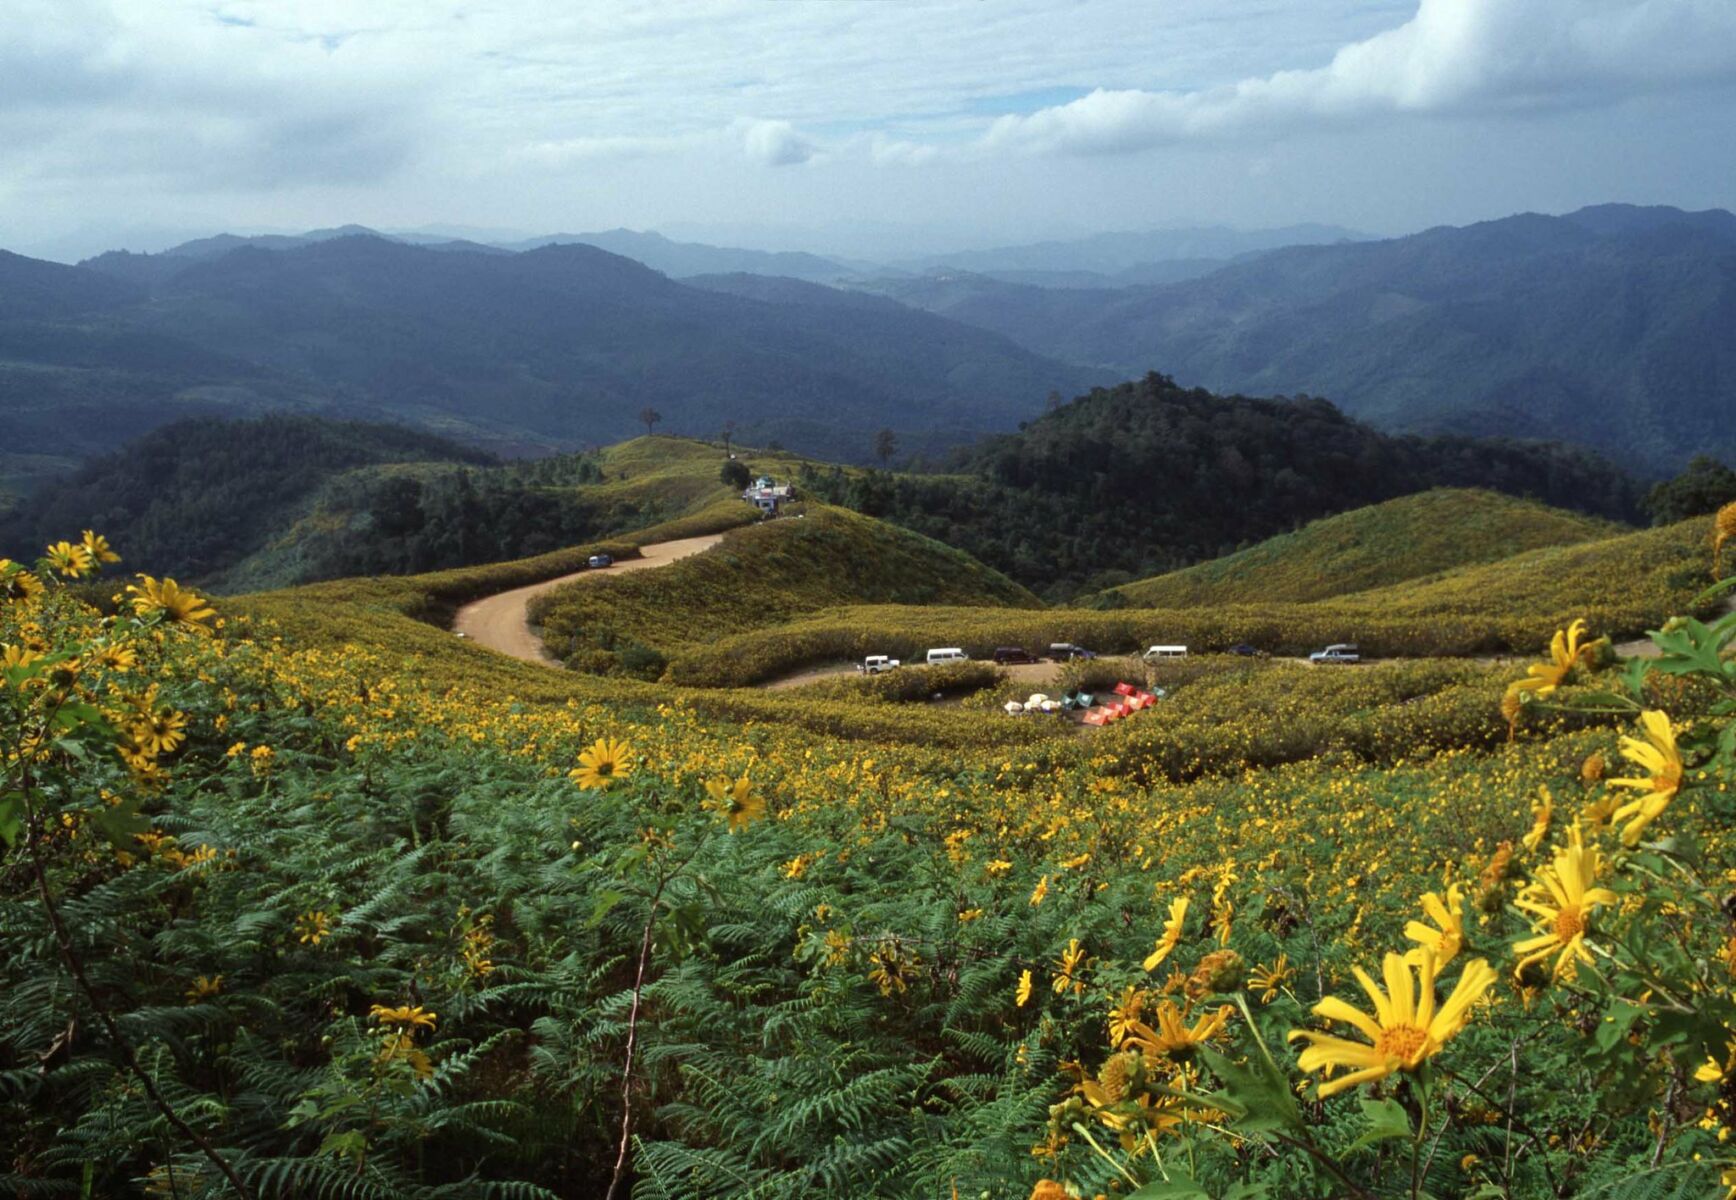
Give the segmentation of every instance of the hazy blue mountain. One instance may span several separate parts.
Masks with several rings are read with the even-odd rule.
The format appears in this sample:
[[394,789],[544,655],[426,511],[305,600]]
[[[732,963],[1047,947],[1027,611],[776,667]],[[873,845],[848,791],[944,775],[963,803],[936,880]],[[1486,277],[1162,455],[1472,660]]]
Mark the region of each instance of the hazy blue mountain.
[[218,411],[239,415],[280,408],[406,421],[508,453],[618,439],[640,429],[638,412],[649,405],[663,413],[662,431],[708,434],[734,420],[743,436],[852,460],[868,457],[874,430],[893,427],[910,453],[952,445],[1035,414],[1053,390],[1069,395],[1110,378],[1105,373],[1052,362],[992,333],[887,302],[786,280],[760,296],[683,285],[633,260],[585,245],[552,246],[516,254],[414,246],[355,234],[274,249],[248,243],[212,254],[108,255],[81,269],[8,256],[0,264],[0,442],[16,453],[89,454],[177,417]]
[[963,250],[893,261],[890,265],[905,271],[924,272],[939,267],[986,274],[1014,271],[1093,272],[1111,276],[1150,264],[1178,260],[1211,259],[1225,260],[1288,246],[1364,240],[1366,235],[1333,225],[1304,224],[1265,230],[1241,230],[1224,227],[1200,227],[1100,233],[1076,239],[1046,241],[978,250]]
[[856,273],[849,265],[804,252],[775,252],[714,246],[698,243],[673,241],[655,232],[617,229],[595,233],[547,235],[507,245],[512,250],[528,250],[550,245],[579,244],[594,246],[635,260],[675,278],[703,275],[742,273],[786,277],[816,282],[831,282]]
[[1007,335],[1041,353],[1130,375],[1156,367],[1186,382],[1224,391],[1324,395],[1351,413],[1394,429],[1566,438],[1607,450],[1653,472],[1671,472],[1697,450],[1736,456],[1736,219],[1724,211],[1688,214],[1672,208],[1605,205],[1560,217],[1526,214],[1460,228],[1442,227],[1394,240],[1277,249],[1194,279],[1157,287],[1083,290],[1042,289],[959,272],[865,283],[891,298]]

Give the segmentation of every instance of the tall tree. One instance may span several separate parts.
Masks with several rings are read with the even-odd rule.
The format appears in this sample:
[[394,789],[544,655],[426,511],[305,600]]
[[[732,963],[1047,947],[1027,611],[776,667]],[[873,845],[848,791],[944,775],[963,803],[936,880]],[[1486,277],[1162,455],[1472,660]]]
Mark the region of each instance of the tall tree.
[[646,407],[638,414],[638,419],[647,426],[647,436],[653,435],[655,425],[663,420],[662,414],[653,407]]
[[881,460],[883,467],[889,464],[890,460],[897,453],[897,441],[895,433],[890,428],[883,428],[876,435],[874,443],[874,453]]
[[725,422],[720,432],[726,454],[730,453],[731,445],[736,429],[736,424],[732,419]]

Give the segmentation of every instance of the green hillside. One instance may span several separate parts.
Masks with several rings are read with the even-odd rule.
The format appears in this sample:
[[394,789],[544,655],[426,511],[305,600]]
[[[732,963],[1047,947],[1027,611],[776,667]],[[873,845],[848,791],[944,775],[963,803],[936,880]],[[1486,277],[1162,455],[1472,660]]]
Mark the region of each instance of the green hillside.
[[1640,490],[1631,478],[1606,459],[1563,444],[1446,436],[1392,436],[1353,419],[1324,400],[1215,395],[1154,373],[1061,405],[1013,434],[990,438],[958,456],[950,475],[820,474],[805,483],[816,495],[954,544],[1055,602],[1226,555],[1249,543],[1295,529],[1296,524],[1437,487],[1484,488],[1604,516],[1636,515]]
[[950,546],[846,510],[811,504],[803,515],[738,530],[717,548],[657,570],[581,581],[534,601],[531,613],[552,653],[580,669],[657,675],[669,653],[747,631],[777,626],[804,614],[845,604],[968,605],[986,608],[1037,607],[1040,602],[1023,588]]
[[[725,453],[714,444],[669,437],[640,438],[596,452],[506,463],[416,430],[275,414],[249,421],[188,421],[154,432],[24,499],[9,517],[0,506],[0,552],[24,560],[67,529],[100,528],[128,550],[128,565],[226,592],[255,591],[332,578],[420,573],[537,555],[659,524],[690,520],[695,532],[725,529],[755,517],[719,475]],[[742,450],[738,458],[748,469],[787,478],[805,464],[788,454]]]
[[1142,608],[1173,608],[1242,603],[1314,601],[1382,587],[1476,563],[1489,562],[1540,547],[1577,543],[1611,535],[1617,528],[1598,520],[1479,489],[1436,489],[1311,522],[1295,532],[1274,537],[1235,554],[1106,591],[1099,599]]

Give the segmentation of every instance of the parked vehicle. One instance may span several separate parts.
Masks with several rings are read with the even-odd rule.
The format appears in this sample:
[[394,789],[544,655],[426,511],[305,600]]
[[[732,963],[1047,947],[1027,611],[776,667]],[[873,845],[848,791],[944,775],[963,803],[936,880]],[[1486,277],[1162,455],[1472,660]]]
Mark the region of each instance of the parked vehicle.
[[936,665],[945,663],[969,661],[969,656],[960,648],[930,648],[926,654],[926,665]]
[[870,655],[857,665],[857,670],[867,675],[873,675],[897,669],[901,666],[901,661],[884,655]]
[[1330,663],[1357,663],[1361,661],[1357,644],[1342,643],[1329,645],[1322,650],[1313,653],[1309,656],[1311,662],[1323,664]]
[[1227,653],[1244,657],[1264,657],[1266,653],[1251,644],[1243,642],[1230,647]]
[[1072,661],[1076,659],[1085,660],[1093,659],[1097,656],[1095,652],[1073,643],[1052,643],[1048,648],[1048,657],[1052,660],[1058,662]]
[[997,647],[994,651],[992,657],[994,662],[998,665],[1013,665],[1038,663],[1039,659],[1022,647]]
[[588,568],[605,568],[611,566],[614,561],[611,555],[604,553],[591,555],[587,561]]
[[1169,659],[1179,659],[1187,657],[1188,649],[1185,645],[1151,645],[1141,658],[1147,662]]

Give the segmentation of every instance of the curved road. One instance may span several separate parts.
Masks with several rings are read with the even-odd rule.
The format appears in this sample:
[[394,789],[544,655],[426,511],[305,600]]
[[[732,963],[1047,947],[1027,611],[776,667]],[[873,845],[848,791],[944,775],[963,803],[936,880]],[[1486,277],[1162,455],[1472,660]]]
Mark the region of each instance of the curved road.
[[641,557],[617,562],[608,568],[589,569],[490,596],[463,606],[455,616],[454,631],[481,646],[529,662],[560,669],[562,663],[549,654],[528,622],[528,605],[533,598],[564,585],[589,578],[610,576],[616,573],[661,567],[710,548],[722,540],[722,533],[647,545],[640,548]]

